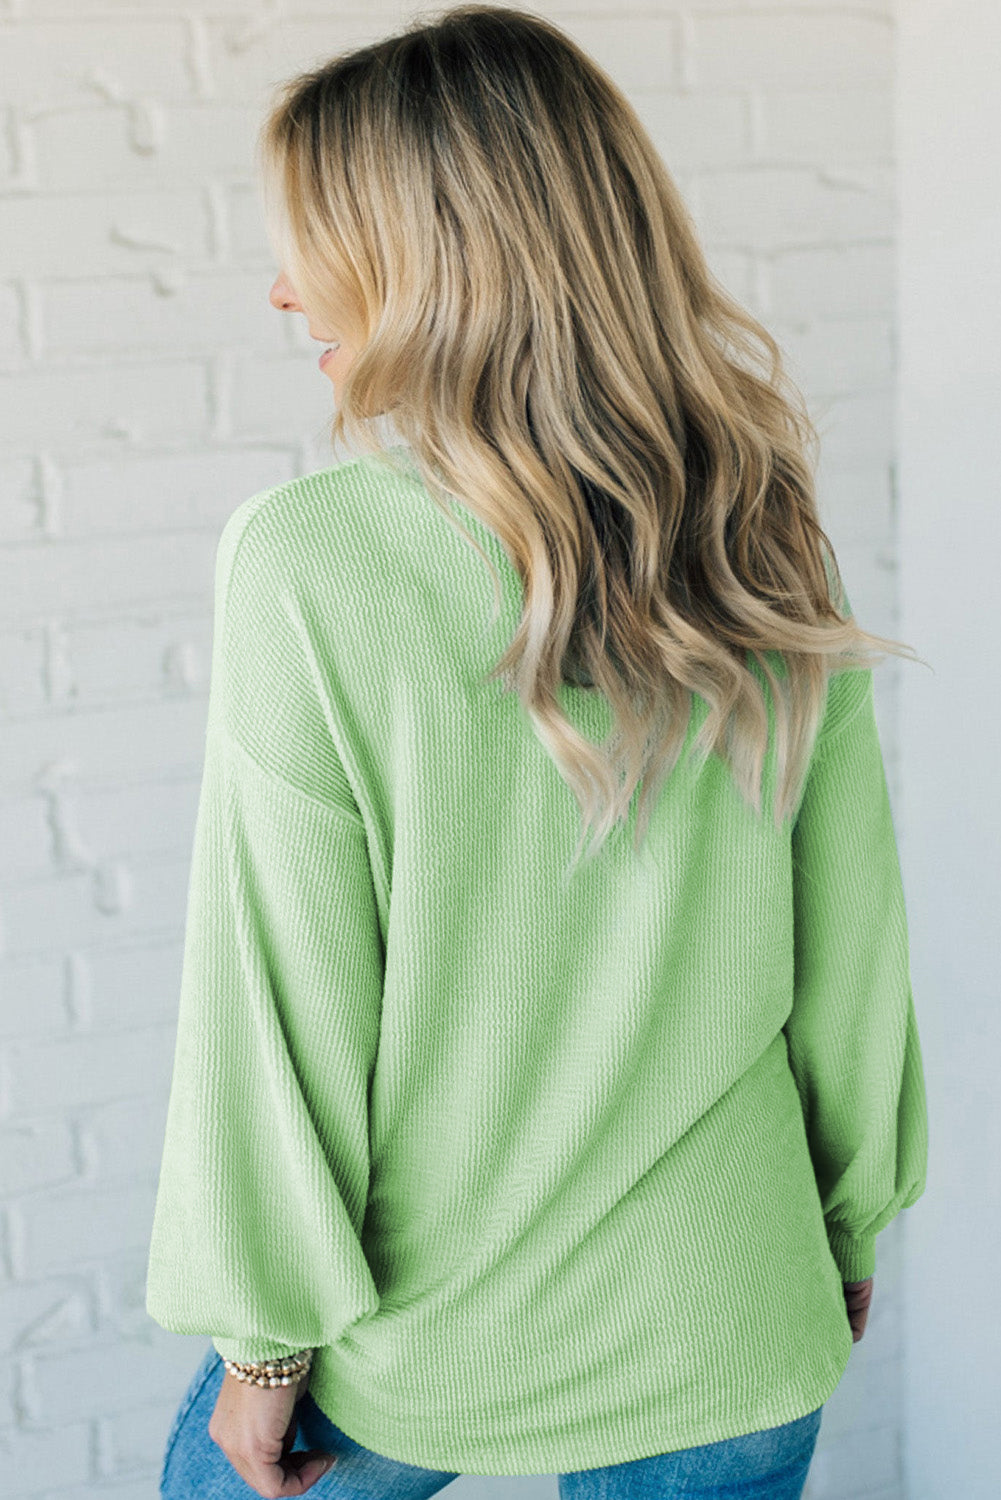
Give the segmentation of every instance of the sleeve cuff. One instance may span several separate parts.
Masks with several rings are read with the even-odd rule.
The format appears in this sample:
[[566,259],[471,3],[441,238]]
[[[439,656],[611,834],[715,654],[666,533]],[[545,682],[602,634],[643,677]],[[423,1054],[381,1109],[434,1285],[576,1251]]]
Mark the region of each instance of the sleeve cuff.
[[875,1251],[875,1234],[852,1235],[835,1228],[828,1228],[828,1241],[832,1256],[837,1265],[843,1282],[857,1282],[866,1280],[875,1273],[876,1262]]
[[212,1337],[211,1341],[218,1354],[224,1359],[228,1359],[241,1363],[248,1363],[290,1357],[301,1352],[299,1348],[257,1337],[240,1340]]

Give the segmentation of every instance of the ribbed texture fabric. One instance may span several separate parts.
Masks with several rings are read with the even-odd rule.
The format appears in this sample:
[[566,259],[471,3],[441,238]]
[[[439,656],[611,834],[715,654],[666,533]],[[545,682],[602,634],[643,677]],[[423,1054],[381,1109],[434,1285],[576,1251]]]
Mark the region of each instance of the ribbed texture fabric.
[[[452,509],[497,567],[503,591],[497,620],[490,572],[418,479],[366,456],[267,490],[238,505],[219,538],[205,763],[194,837],[174,1068],[148,1266],[146,1310],[164,1329],[210,1336],[220,1354],[251,1359],[315,1347],[310,1389],[320,1408],[356,1442],[407,1464],[474,1474],[548,1474],[623,1462],[779,1425],[817,1408],[836,1388],[853,1347],[841,1284],[874,1272],[876,1233],[924,1191],[927,1138],[924,1085],[910,981],[904,898],[868,670],[836,674],[794,827],[773,828],[774,750],[770,740],[762,818],[747,807],[718,756],[697,771],[681,762],[665,783],[639,856],[631,848],[636,805],[593,864],[564,879],[579,838],[579,807],[514,695],[482,679],[509,642],[521,612],[521,583],[498,538],[456,500]],[[562,701],[578,728],[597,744],[613,725],[600,695],[567,685]],[[707,709],[697,698],[689,741]]]

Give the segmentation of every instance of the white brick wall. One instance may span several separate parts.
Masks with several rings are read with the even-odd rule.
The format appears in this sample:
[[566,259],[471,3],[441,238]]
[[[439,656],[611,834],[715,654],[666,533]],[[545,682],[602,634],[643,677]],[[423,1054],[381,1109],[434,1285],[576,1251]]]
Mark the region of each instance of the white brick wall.
[[[391,3],[277,0],[0,0],[0,534],[5,578],[0,600],[2,931],[7,980],[0,1026],[0,1466],[15,1500],[153,1500],[166,1429],[205,1343],[163,1333],[144,1314],[144,1271],[173,1044],[186,883],[201,764],[211,630],[211,572],[218,532],[233,507],[252,492],[332,460],[325,435],[331,399],[300,320],[283,318],[266,303],[273,272],[252,181],[252,138],[270,83],[301,66],[392,29],[411,12]],[[857,612],[872,629],[894,635],[894,193],[891,91],[895,33],[891,1],[693,0],[690,5],[540,3],[625,85],[692,207],[715,269],[782,342],[825,436],[821,502]],[[898,1459],[900,1350],[895,1225],[880,1238],[874,1314],[826,1411],[807,1495],[902,1500]],[[893,661],[877,677],[884,741],[892,768]],[[551,1481],[459,1479],[465,1488],[554,1493]]]

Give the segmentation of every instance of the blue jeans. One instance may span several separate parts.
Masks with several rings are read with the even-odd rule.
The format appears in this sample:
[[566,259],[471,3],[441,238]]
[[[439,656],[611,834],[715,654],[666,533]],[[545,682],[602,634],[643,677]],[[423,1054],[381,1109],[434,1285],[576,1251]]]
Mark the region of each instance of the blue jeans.
[[[800,1500],[820,1428],[822,1406],[812,1412],[783,1425],[724,1440],[633,1461],[557,1475],[560,1500],[724,1500]],[[160,1483],[162,1500],[255,1500],[257,1494],[234,1469],[207,1431],[225,1372],[219,1353],[210,1345],[182,1399],[167,1440]],[[296,1406],[299,1425],[293,1450],[317,1449],[338,1454],[338,1462],[307,1491],[321,1500],[424,1500],[460,1476],[456,1473],[417,1467],[371,1452],[351,1439],[326,1417],[308,1392]]]

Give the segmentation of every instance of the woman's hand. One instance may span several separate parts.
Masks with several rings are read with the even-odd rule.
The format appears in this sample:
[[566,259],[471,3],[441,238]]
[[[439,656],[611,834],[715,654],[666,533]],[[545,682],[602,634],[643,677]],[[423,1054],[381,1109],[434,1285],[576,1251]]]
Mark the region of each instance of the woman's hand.
[[853,1342],[858,1342],[863,1336],[873,1292],[873,1276],[863,1281],[843,1284],[846,1306],[853,1335]]
[[233,1467],[251,1488],[267,1500],[278,1500],[303,1494],[315,1484],[336,1460],[336,1455],[324,1454],[321,1450],[291,1451],[296,1436],[297,1422],[295,1406],[308,1389],[308,1379],[303,1379],[290,1386],[263,1387],[238,1380],[226,1371],[208,1428],[209,1436],[223,1451]]

